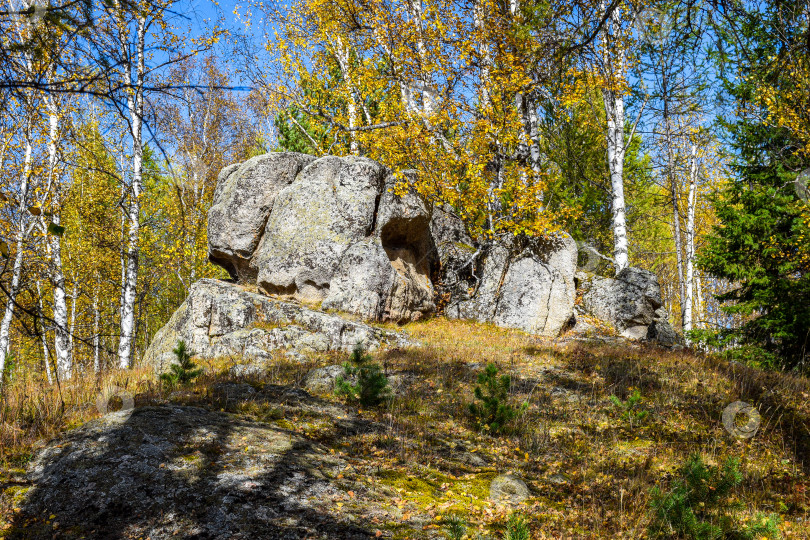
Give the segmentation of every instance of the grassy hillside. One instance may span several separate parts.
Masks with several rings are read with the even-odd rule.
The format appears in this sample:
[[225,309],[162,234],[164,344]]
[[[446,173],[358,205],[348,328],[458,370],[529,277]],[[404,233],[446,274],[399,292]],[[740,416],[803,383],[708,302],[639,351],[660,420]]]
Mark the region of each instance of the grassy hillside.
[[[525,515],[533,538],[639,538],[647,536],[653,487],[665,493],[677,484],[683,464],[696,453],[710,466],[738,458],[742,481],[729,498],[742,504],[728,513],[737,524],[751,523],[760,514],[774,514],[783,538],[810,538],[810,479],[810,383],[807,379],[758,371],[688,351],[670,351],[611,338],[543,340],[486,325],[437,319],[406,327],[422,347],[384,351],[374,355],[391,379],[395,395],[380,407],[357,409],[330,393],[320,396],[331,404],[320,413],[291,406],[277,389],[301,384],[310,368],[343,362],[346,357],[318,357],[302,364],[280,359],[262,376],[234,377],[230,368],[242,358],[202,362],[206,372],[187,388],[169,392],[145,371],[111,374],[105,381],[78,380],[57,390],[23,378],[7,386],[0,426],[3,494],[0,528],[9,531],[23,523],[48,527],[53,516],[18,516],[28,486],[22,472],[33,451],[48,439],[99,414],[93,402],[101,387],[113,383],[135,394],[136,406],[178,402],[219,409],[278,426],[319,443],[348,464],[334,480],[345,488],[345,496],[332,508],[337,519],[351,519],[388,538],[450,538],[449,520],[464,521],[468,539],[479,534],[501,539],[510,514]],[[509,400],[520,412],[501,434],[477,430],[468,409],[479,375],[490,361],[511,378]],[[732,438],[721,422],[722,409],[739,399],[756,405],[761,414],[761,427],[750,441]],[[508,472],[524,479],[532,496],[522,504],[506,507],[489,501],[490,481]],[[222,402],[212,387],[229,379],[253,385],[264,398]],[[356,413],[366,427],[347,429],[334,410]]]

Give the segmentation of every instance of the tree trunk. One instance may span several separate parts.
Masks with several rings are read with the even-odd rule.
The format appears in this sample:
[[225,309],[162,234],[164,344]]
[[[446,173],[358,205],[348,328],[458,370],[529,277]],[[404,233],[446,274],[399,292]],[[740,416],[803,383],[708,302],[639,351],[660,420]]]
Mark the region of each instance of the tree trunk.
[[683,325],[684,333],[693,329],[693,293],[694,261],[695,257],[694,250],[695,221],[696,188],[697,166],[697,149],[695,144],[691,145],[691,160],[687,209],[686,240],[686,275]]
[[16,249],[14,263],[12,269],[12,278],[3,318],[0,324],[0,384],[2,384],[2,377],[5,367],[5,360],[9,352],[10,344],[10,330],[15,308],[16,299],[19,292],[25,241],[28,235],[27,204],[29,185],[29,177],[31,173],[32,157],[32,145],[30,139],[30,134],[26,133],[26,145],[22,177],[20,185],[20,198],[18,210],[19,218],[16,242]]
[[623,94],[620,86],[625,70],[625,56],[624,45],[617,38],[615,44],[610,43],[610,28],[619,28],[619,10],[615,9],[612,14],[610,24],[606,26],[603,41],[604,56],[603,61],[607,77],[602,91],[607,121],[607,161],[611,184],[612,204],[612,224],[614,240],[614,257],[616,274],[628,266],[628,245],[623,177],[624,158],[626,149],[624,133],[625,115]]
[[491,100],[490,93],[491,74],[490,76],[492,62],[491,55],[485,33],[487,13],[485,9],[484,0],[476,0],[473,10],[475,28],[479,34],[478,38],[479,42],[478,51],[480,57],[481,71],[480,94],[480,99],[481,109],[489,108]]
[[350,58],[350,49],[348,44],[341,35],[336,37],[335,55],[341,70],[347,90],[347,112],[349,125],[350,149],[350,155],[359,155],[359,146],[357,140],[357,133],[355,130],[358,126],[358,115],[351,71]]
[[[48,383],[52,385],[52,377],[50,363],[49,351],[47,341],[47,332],[44,324],[41,323],[41,333],[40,338],[43,351],[43,365]],[[44,312],[42,298],[41,285],[39,280],[36,281],[38,308],[38,317],[41,322]]]
[[99,339],[100,341],[99,328],[100,316],[98,302],[99,302],[98,291],[95,292],[92,308],[93,312],[93,361],[94,373],[98,374],[100,370],[100,348]]
[[[56,357],[56,367],[60,378],[67,379],[71,377],[72,363],[70,345],[70,333],[68,329],[68,317],[66,301],[65,283],[61,251],[61,237],[54,234],[49,234],[45,231],[50,247],[50,271],[54,297],[53,316],[55,325],[54,336],[54,349]],[[59,186],[55,184],[54,174],[56,169],[58,128],[58,113],[56,103],[52,97],[46,96],[45,101],[49,119],[48,159],[48,184],[53,193],[57,194],[54,198],[54,204],[58,206],[59,202]],[[59,225],[60,221],[59,211],[57,207],[52,219],[54,224]]]
[[142,132],[144,101],[145,45],[146,19],[141,15],[137,22],[136,48],[137,60],[136,76],[134,93],[127,96],[127,102],[130,115],[133,146],[131,198],[128,210],[128,243],[126,257],[126,277],[124,286],[120,340],[118,350],[118,366],[125,369],[133,366],[133,344],[135,337],[135,305],[137,289],[139,255],[140,199],[142,188],[143,147]]

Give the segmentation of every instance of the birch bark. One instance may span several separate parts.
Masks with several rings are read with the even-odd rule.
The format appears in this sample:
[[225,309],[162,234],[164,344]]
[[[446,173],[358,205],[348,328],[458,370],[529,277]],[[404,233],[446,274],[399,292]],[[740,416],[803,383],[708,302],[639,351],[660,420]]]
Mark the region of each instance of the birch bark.
[[[628,245],[623,177],[624,162],[626,150],[624,133],[625,121],[624,97],[621,83],[626,69],[626,53],[619,39],[611,40],[611,32],[619,33],[620,21],[620,13],[618,7],[612,12],[610,21],[606,26],[603,35],[603,68],[607,77],[602,92],[607,121],[607,162],[611,185],[612,213],[612,224],[614,240],[614,257],[616,274],[628,266]],[[603,9],[608,8],[603,1]]]
[[[61,237],[54,234],[49,235],[45,232],[49,245],[50,271],[53,290],[54,346],[56,358],[56,367],[61,379],[67,379],[71,376],[72,364],[70,341],[70,333],[68,327],[68,317],[61,247]],[[48,147],[48,188],[57,194],[54,198],[57,206],[59,189],[55,176],[57,163],[57,151],[59,120],[57,105],[53,96],[46,96],[44,100],[48,114],[49,124]],[[53,224],[60,225],[59,211],[55,211],[53,217]]]
[[[133,89],[127,96],[127,106],[129,110],[133,150],[131,196],[128,209],[128,230],[125,277],[121,315],[121,333],[118,350],[118,366],[124,369],[132,367],[133,361],[133,347],[135,336],[135,307],[137,287],[139,255],[140,199],[142,190],[143,140],[142,132],[144,113],[145,44],[146,20],[142,14],[137,17],[136,42],[136,62]],[[128,71],[131,78],[133,65],[128,65]]]
[[691,160],[687,209],[686,240],[686,275],[683,326],[684,331],[687,332],[693,329],[693,308],[694,266],[695,252],[694,248],[695,224],[696,185],[697,175],[697,149],[695,144],[691,144]]

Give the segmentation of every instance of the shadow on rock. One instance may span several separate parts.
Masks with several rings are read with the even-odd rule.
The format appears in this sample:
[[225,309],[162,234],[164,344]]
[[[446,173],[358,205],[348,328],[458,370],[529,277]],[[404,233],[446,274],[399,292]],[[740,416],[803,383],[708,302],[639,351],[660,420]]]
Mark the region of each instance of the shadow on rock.
[[135,408],[131,413],[112,413],[71,432],[42,450],[29,470],[32,487],[14,525],[12,538],[212,538],[259,538],[266,539],[331,538],[373,538],[373,533],[334,515],[334,502],[343,492],[329,481],[345,464],[321,446],[285,430],[267,424],[243,420],[230,415],[185,405]]

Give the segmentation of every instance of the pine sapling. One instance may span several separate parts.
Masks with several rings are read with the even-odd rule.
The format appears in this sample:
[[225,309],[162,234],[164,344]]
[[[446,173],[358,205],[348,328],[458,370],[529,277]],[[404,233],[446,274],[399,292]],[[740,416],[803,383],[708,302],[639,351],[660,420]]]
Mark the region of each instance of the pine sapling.
[[648,411],[640,410],[640,406],[642,399],[639,389],[635,389],[627,400],[623,401],[615,395],[610,395],[610,400],[616,407],[622,411],[621,418],[629,422],[631,430],[636,425],[640,424],[648,415]]
[[734,496],[734,490],[744,481],[739,469],[739,462],[732,457],[720,466],[706,465],[698,455],[692,455],[681,469],[680,476],[670,491],[665,493],[656,487],[652,489],[650,506],[652,515],[649,531],[651,538],[684,538],[694,540],[755,540],[779,537],[778,520],[776,516],[757,515],[754,520],[741,523],[737,516],[746,506]]
[[[344,363],[344,374],[337,377],[335,381],[335,390],[337,395],[343,397],[349,402],[357,402],[364,406],[377,406],[390,396],[390,391],[387,378],[378,364],[372,362],[372,356],[365,354],[362,343],[358,343],[355,347],[348,362]],[[349,381],[356,378],[357,383],[353,384]]]
[[514,513],[509,516],[507,524],[504,540],[530,540],[530,531],[526,519],[519,514]]
[[183,385],[188,384],[202,373],[202,369],[197,367],[187,350],[184,340],[179,340],[177,346],[173,351],[177,359],[177,363],[171,364],[169,372],[161,375],[160,379],[168,385],[173,386],[178,384]]
[[526,402],[518,409],[508,402],[508,394],[512,379],[507,375],[498,376],[498,369],[493,363],[489,363],[483,372],[478,375],[478,384],[474,391],[475,398],[481,403],[469,403],[469,409],[478,428],[488,430],[493,433],[500,433],[505,431],[508,425],[520,412],[529,406]]

